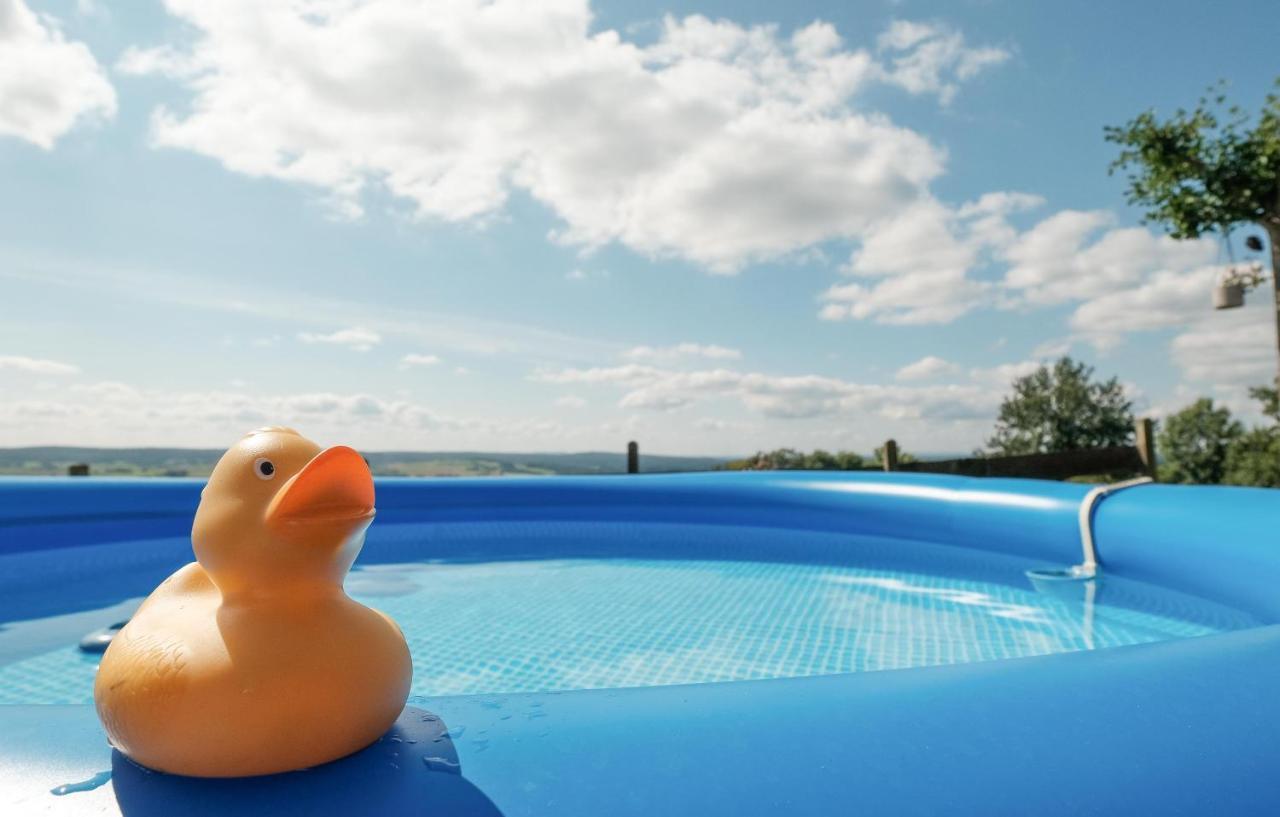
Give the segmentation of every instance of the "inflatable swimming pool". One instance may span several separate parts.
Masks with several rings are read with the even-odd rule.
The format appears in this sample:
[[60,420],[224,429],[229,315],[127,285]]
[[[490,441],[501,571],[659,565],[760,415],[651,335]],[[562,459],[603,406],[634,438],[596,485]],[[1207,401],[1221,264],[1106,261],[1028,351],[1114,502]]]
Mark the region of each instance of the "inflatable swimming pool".
[[193,480],[0,479],[0,814],[332,813],[526,815],[1276,813],[1280,808],[1280,698],[1274,691],[1280,665],[1280,491],[1144,485],[1103,498],[1089,519],[1103,570],[1092,582],[1051,579],[1083,558],[1078,513],[1087,485],[904,474],[765,473],[576,478],[379,480],[376,521],[347,591],[399,618],[415,655],[414,691],[397,728],[365,752],[311,771],[250,780],[204,781],[146,773],[110,751],[86,696],[96,659],[75,647],[81,636],[111,624],[190,553],[187,535],[201,485]]

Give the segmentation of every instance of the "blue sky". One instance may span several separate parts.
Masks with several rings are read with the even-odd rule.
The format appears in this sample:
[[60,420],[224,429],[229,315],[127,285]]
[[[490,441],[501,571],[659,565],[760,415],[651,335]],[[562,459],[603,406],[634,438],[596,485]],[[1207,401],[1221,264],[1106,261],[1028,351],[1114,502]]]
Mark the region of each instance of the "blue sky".
[[0,0],[0,444],[222,445],[257,424],[288,423],[321,440],[381,449],[615,450],[634,437],[649,452],[731,454],[784,445],[869,450],[891,435],[910,451],[963,451],[982,445],[1010,379],[1065,351],[1126,382],[1140,412],[1158,416],[1204,393],[1248,411],[1243,389],[1275,371],[1273,329],[1260,291],[1244,311],[1212,313],[1208,294],[1225,254],[1215,242],[1171,243],[1126,205],[1101,128],[1150,107],[1169,112],[1221,77],[1239,102],[1256,109],[1277,71],[1264,3],[818,2],[357,2],[96,3]]

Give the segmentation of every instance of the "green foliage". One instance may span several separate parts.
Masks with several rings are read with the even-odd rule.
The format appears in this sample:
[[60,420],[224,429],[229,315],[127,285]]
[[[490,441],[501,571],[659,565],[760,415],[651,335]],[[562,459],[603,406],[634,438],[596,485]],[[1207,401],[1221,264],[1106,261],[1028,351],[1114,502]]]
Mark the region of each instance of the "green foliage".
[[1166,224],[1175,238],[1191,238],[1241,222],[1255,222],[1280,230],[1280,92],[1269,93],[1256,121],[1237,106],[1227,106],[1221,83],[1191,111],[1179,110],[1167,120],[1159,120],[1153,111],[1144,112],[1125,125],[1105,128],[1106,139],[1120,146],[1120,152],[1110,170],[1129,170],[1129,202],[1147,208],[1146,219]]
[[807,454],[788,447],[767,452],[758,452],[753,456],[726,464],[727,470],[861,470],[868,467],[873,467],[876,463],[867,461],[857,453],[846,451],[832,453],[819,449]]
[[1264,487],[1280,487],[1280,427],[1257,427],[1244,434],[1233,443],[1228,452],[1224,482],[1231,484]]
[[1015,381],[1012,394],[1003,400],[993,437],[986,443],[991,454],[1003,456],[1123,445],[1131,443],[1134,421],[1131,405],[1116,377],[1101,383],[1093,381],[1093,368],[1064,356],[1050,368],[1043,365],[1036,371]]
[[1265,487],[1280,487],[1280,390],[1269,387],[1250,388],[1250,395],[1261,402],[1263,414],[1274,422],[1270,425],[1256,427],[1234,440],[1228,452],[1223,481],[1229,484]]
[[1242,425],[1231,417],[1230,409],[1214,406],[1212,399],[1202,398],[1164,420],[1158,441],[1159,450],[1163,460],[1160,470],[1161,482],[1200,484],[1217,484],[1223,481],[1229,451],[1233,443],[1245,433]]
[[853,452],[845,451],[831,453],[818,449],[804,458],[804,468],[810,470],[858,470],[868,465],[862,456]]
[[1280,425],[1280,389],[1269,387],[1256,387],[1249,390],[1250,396],[1262,403],[1262,413]]

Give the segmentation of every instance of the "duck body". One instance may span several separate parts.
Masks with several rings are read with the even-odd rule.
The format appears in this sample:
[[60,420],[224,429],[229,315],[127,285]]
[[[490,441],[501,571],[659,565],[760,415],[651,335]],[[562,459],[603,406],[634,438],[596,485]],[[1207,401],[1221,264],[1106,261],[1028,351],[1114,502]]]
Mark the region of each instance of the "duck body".
[[[402,633],[391,619],[348,598],[340,585],[372,520],[372,481],[360,456],[349,449],[322,450],[305,440],[283,440],[288,451],[272,450],[270,436],[288,436],[272,429],[233,458],[231,451],[218,466],[202,500],[192,537],[198,559],[167,578],[148,598],[103,655],[95,685],[95,704],[113,746],[141,765],[169,773],[207,777],[262,775],[309,767],[343,757],[369,745],[390,728],[404,706],[413,668]],[[223,490],[240,481],[219,480],[219,472],[230,456],[232,476],[265,460],[281,479],[274,492],[248,482],[249,496]]]

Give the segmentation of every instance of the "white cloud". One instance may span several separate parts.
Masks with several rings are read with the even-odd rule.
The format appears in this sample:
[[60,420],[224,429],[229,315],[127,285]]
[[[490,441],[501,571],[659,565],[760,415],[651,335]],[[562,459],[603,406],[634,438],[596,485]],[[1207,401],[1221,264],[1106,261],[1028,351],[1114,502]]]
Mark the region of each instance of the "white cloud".
[[74,365],[57,361],[10,355],[0,355],[0,370],[7,369],[47,375],[70,375],[79,373],[80,369]]
[[1280,360],[1277,356],[1275,314],[1268,308],[1255,307],[1204,316],[1197,325],[1175,337],[1170,346],[1172,357],[1188,380],[1215,386],[1225,391],[1243,391],[1243,387],[1265,385],[1275,381]]
[[996,390],[1001,398],[1013,381],[1037,371],[1044,364],[1037,359],[1017,362],[1000,364],[990,367],[982,367],[971,369],[968,375],[971,381]]
[[1007,219],[1011,214],[1041,205],[1042,199],[1023,193],[996,192],[954,209],[929,196],[870,227],[859,250],[853,254],[847,273],[879,282],[836,284],[820,296],[824,304],[818,315],[824,320],[861,319],[873,318],[883,324],[948,323],[989,300],[992,286],[970,275],[977,265],[1017,236]]
[[1054,338],[1040,343],[1031,351],[1031,357],[1038,360],[1049,359],[1057,359],[1069,354],[1073,341],[1069,338]]
[[1001,397],[982,385],[892,386],[859,383],[818,375],[773,375],[720,369],[679,371],[633,365],[534,372],[532,379],[548,383],[607,385],[625,390],[618,404],[620,408],[672,411],[709,399],[734,399],[746,408],[770,418],[794,420],[826,416],[872,414],[885,419],[918,419],[925,418],[965,420],[990,417]]
[[1197,322],[1211,310],[1211,294],[1217,270],[1212,267],[1198,267],[1183,271],[1161,270],[1151,275],[1138,285],[1101,295],[1080,305],[1070,317],[1070,326],[1101,349],[1114,345],[1129,333],[1170,327],[1187,326]]
[[1218,250],[1210,239],[1181,241],[1155,234],[1144,228],[1111,229],[1099,235],[1100,230],[1114,223],[1115,217],[1110,212],[1065,210],[1045,219],[1020,236],[1004,253],[1011,264],[1003,284],[1031,305],[1047,305],[1108,295],[1121,287],[1133,285],[1162,270],[1182,270],[1211,264]]
[[701,358],[717,360],[736,360],[742,357],[740,350],[712,344],[701,344],[684,342],[668,347],[637,346],[623,353],[625,357],[632,360],[660,360],[667,361],[684,358]]
[[890,58],[890,64],[883,72],[884,80],[898,85],[913,94],[936,94],[944,104],[950,103],[959,89],[959,82],[971,79],[985,69],[1006,62],[1012,56],[1008,50],[994,47],[970,48],[962,34],[942,24],[895,20],[877,39],[878,50]]
[[101,381],[96,383],[75,385],[70,388],[72,394],[89,397],[96,405],[107,405],[136,402],[142,398],[142,392],[131,385],[116,381]]
[[587,401],[584,399],[575,395],[565,395],[554,400],[557,407],[576,409],[581,408],[587,405]]
[[930,355],[902,367],[895,373],[895,379],[902,381],[933,379],[944,375],[953,374],[959,371],[959,366],[942,358]]
[[733,424],[719,418],[703,417],[695,421],[694,427],[700,431],[713,432],[720,432],[728,430],[732,428]]
[[635,364],[629,364],[622,366],[586,368],[573,368],[558,370],[539,370],[530,375],[531,379],[542,382],[562,384],[577,383],[594,384],[598,383],[637,384],[651,381],[662,376],[663,371],[654,367]]
[[[1069,321],[1073,336],[1056,340],[1034,355],[1052,356],[1068,349],[1072,340],[1085,339],[1101,350],[1117,344],[1127,333],[1187,324],[1203,313],[1217,270],[1212,264],[1218,251],[1212,239],[1178,241],[1142,228],[1114,228],[1115,216],[1107,211],[1059,211],[1019,233],[1010,222],[1010,215],[1041,205],[1043,200],[1026,194],[998,192],[956,208],[927,197],[871,227],[845,272],[864,281],[835,284],[822,294],[819,317],[825,320],[870,319],[889,324],[946,323],[982,305],[1000,308],[1039,308],[1061,304],[1079,303]],[[1003,263],[1007,266],[999,283],[976,278],[976,271]]]
[[481,418],[449,416],[415,402],[361,393],[319,392],[276,394],[221,390],[193,391],[138,387],[113,381],[73,387],[64,391],[57,400],[0,400],[0,444],[29,444],[36,441],[97,445],[226,445],[257,426],[280,424],[292,426],[321,443],[340,442],[365,447],[404,449],[425,446],[447,434],[454,445],[491,448],[505,444],[528,448],[528,440],[562,439],[573,430],[555,421],[532,418]]
[[417,367],[428,367],[437,365],[441,362],[441,358],[433,354],[423,354],[411,353],[403,356],[400,361],[400,368]]
[[0,135],[14,136],[48,150],[81,119],[112,118],[116,111],[115,91],[85,43],[65,39],[55,18],[33,13],[23,0],[0,0]]
[[190,24],[195,36],[188,47],[130,51],[121,69],[172,76],[193,94],[186,111],[158,108],[153,115],[152,141],[212,156],[235,172],[314,185],[349,214],[360,213],[364,191],[378,186],[410,204],[418,217],[452,222],[483,220],[499,212],[514,189],[549,206],[562,223],[555,240],[589,250],[615,241],[646,255],[689,259],[715,271],[732,272],[750,261],[777,258],[831,239],[857,237],[872,222],[920,198],[942,170],[943,154],[918,133],[851,106],[856,94],[871,82],[893,82],[913,92],[952,95],[956,83],[999,61],[998,49],[970,49],[956,33],[936,27],[908,46],[893,36],[883,46],[893,63],[882,67],[870,50],[845,47],[832,25],[816,22],[785,37],[773,26],[749,26],[697,16],[664,19],[655,43],[641,46],[613,30],[595,30],[588,0],[460,0],[444,4],[413,0],[296,4],[237,1],[169,0],[168,11]]
[[382,338],[377,332],[357,327],[334,331],[328,334],[307,332],[299,332],[297,338],[305,343],[316,344],[328,344],[345,346],[355,351],[366,352],[381,342]]

